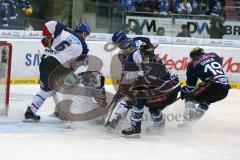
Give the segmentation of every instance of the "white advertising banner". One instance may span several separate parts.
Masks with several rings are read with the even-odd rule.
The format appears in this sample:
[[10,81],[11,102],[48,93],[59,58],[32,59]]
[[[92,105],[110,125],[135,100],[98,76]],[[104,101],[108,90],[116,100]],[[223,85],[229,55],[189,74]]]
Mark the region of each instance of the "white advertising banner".
[[[190,33],[192,37],[199,38],[209,38],[211,23],[210,25],[210,20],[203,20],[194,18],[188,19],[184,18],[160,17],[155,17],[135,16],[126,16],[126,24],[130,24],[131,28],[134,28],[134,26],[139,26],[142,30],[143,34],[150,35],[155,35],[159,27],[163,27],[165,30],[165,35],[168,36],[173,36],[173,37],[177,36],[177,34],[181,32],[181,28],[182,24],[186,24],[187,25],[189,29],[189,33]],[[225,21],[224,24],[226,30],[226,34],[222,37],[225,39],[234,39],[238,40],[240,35],[240,22],[238,21]]]
[[[38,68],[40,61],[40,55],[44,49],[41,44],[40,39],[33,40],[29,40],[25,39],[23,40],[9,39],[8,42],[12,43],[13,48],[12,69],[12,78],[38,78],[39,74]],[[189,62],[189,58],[188,57],[189,53],[194,46],[186,45],[162,44],[157,47],[155,53],[160,54],[160,55],[164,62],[171,71],[179,75],[181,80],[185,80],[185,74],[187,66]],[[223,61],[223,66],[224,70],[227,74],[231,82],[240,83],[240,49],[236,47],[224,47],[206,46],[202,46],[206,52],[214,52],[218,54],[222,57]],[[114,72],[111,66],[113,56],[119,51],[117,50],[112,50],[106,51],[106,48],[112,48],[111,44],[106,47],[107,42],[101,41],[88,41],[87,43],[90,51],[89,54],[90,55],[97,57],[100,62],[98,66],[94,61],[89,60],[89,64],[91,64],[96,67],[98,67],[93,70],[99,69],[107,78],[111,78],[110,73],[111,69]]]

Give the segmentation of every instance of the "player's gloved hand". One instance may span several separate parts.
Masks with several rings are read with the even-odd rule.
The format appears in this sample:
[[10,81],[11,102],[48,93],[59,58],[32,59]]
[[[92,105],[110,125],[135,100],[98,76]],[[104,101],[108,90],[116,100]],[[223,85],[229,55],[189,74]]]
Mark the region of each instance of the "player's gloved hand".
[[114,95],[113,99],[114,101],[118,101],[124,97],[125,95],[126,97],[127,92],[128,92],[131,85],[131,84],[120,83],[118,89],[117,93]]
[[45,47],[50,48],[52,42],[51,38],[45,37],[41,40],[42,45]]
[[125,95],[125,94],[119,91],[114,95],[113,100],[114,101],[118,101],[124,97]]
[[132,99],[128,99],[127,101],[126,99],[126,103],[129,109],[132,108],[132,107],[135,103],[136,102]]
[[183,86],[185,87],[182,87],[181,92],[181,98],[182,100],[186,98],[186,96],[190,95],[191,93],[191,92],[187,86]]

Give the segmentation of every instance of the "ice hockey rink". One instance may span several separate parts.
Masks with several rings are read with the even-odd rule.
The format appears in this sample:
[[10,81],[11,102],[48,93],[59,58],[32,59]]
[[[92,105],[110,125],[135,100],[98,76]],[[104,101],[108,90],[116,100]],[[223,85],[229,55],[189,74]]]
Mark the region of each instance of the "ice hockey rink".
[[[143,124],[143,132],[141,138],[137,138],[133,139],[121,137],[120,132],[122,128],[129,127],[126,120],[120,128],[111,134],[105,131],[103,126],[95,122],[76,122],[72,124],[63,124],[58,120],[48,116],[54,110],[54,102],[50,97],[46,102],[39,112],[42,118],[40,123],[22,123],[23,115],[27,106],[31,101],[32,97],[38,90],[38,85],[12,85],[11,89],[9,115],[8,117],[0,117],[0,160],[15,160],[19,159],[32,160],[126,160],[185,160],[239,160],[240,154],[239,150],[240,142],[240,107],[239,109],[240,98],[239,100],[240,90],[231,90],[227,98],[220,102],[213,104],[205,116],[191,128],[187,129],[179,129],[177,126],[177,121],[173,119],[173,115],[181,114],[183,109],[183,103],[181,100],[168,107],[164,112],[167,116],[166,126],[164,132],[160,133],[152,131],[147,131],[147,126],[151,122],[145,121]],[[112,90],[111,87],[107,87],[108,90]]]

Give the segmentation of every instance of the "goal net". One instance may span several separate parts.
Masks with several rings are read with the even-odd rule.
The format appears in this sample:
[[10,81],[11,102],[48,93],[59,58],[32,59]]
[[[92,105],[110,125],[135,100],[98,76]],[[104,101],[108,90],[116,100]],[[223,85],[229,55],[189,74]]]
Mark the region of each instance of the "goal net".
[[0,115],[7,115],[8,113],[9,99],[10,83],[11,65],[11,61],[12,47],[10,43],[0,41]]

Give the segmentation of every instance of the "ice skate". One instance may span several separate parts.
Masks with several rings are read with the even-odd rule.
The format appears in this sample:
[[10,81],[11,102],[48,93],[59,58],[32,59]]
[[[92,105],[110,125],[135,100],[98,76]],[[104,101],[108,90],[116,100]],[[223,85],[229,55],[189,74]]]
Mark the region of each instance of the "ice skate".
[[122,130],[122,136],[125,137],[136,138],[140,138],[141,128],[141,124],[137,123],[136,125],[131,126],[131,127],[124,130]]
[[118,125],[121,119],[121,117],[119,116],[117,116],[116,119],[114,119],[110,121],[106,122],[105,126],[109,128],[115,129]]
[[150,133],[162,133],[164,131],[165,125],[165,119],[162,115],[161,113],[160,116],[156,117],[151,116],[153,117],[152,118],[153,124],[150,126],[146,128],[146,131]]
[[31,109],[31,107],[28,107],[26,112],[25,113],[25,118],[24,122],[29,122],[33,121],[34,122],[38,122],[40,120],[40,116],[33,113]]

